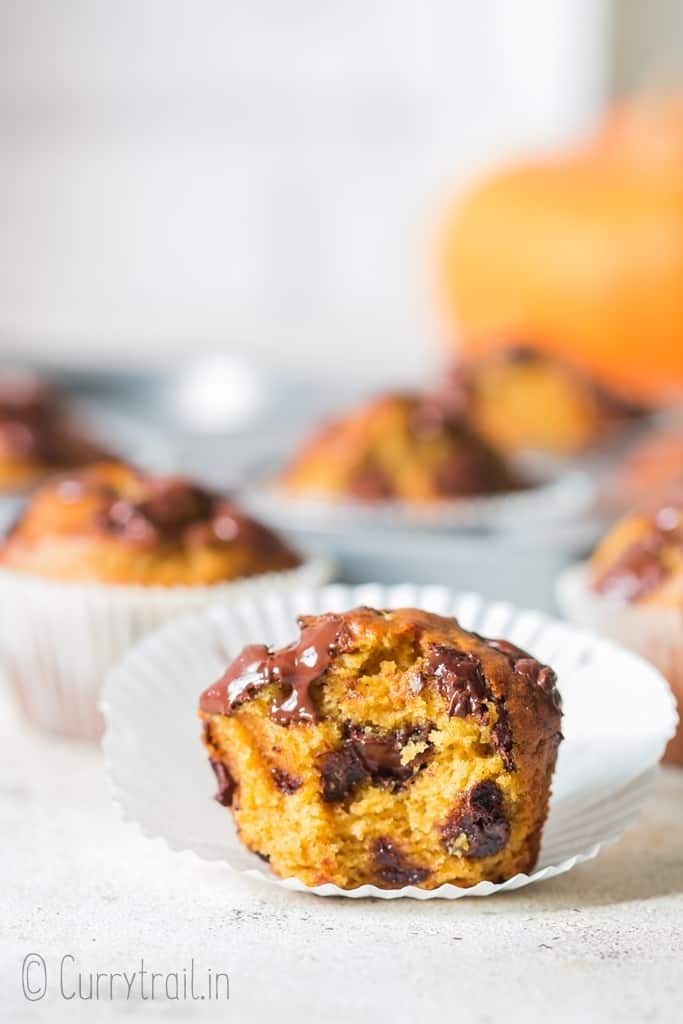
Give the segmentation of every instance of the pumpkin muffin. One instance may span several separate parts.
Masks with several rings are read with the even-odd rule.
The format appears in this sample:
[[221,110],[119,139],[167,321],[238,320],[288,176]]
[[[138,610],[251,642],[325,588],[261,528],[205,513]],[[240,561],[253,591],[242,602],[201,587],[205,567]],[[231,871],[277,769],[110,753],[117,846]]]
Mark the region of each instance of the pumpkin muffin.
[[[683,714],[683,499],[677,498],[657,505],[648,510],[629,514],[616,523],[597,547],[587,565],[574,567],[562,576],[558,585],[558,601],[568,618],[580,625],[602,632],[651,661],[668,680],[678,703],[679,715]],[[668,745],[664,760],[683,765],[683,729],[679,726],[678,732]]]
[[451,375],[450,386],[454,405],[460,408],[474,428],[491,444],[504,451],[531,450],[566,456],[584,452],[603,440],[610,430],[639,411],[611,395],[601,386],[574,368],[529,348],[515,347],[496,352],[479,360],[464,363]]
[[683,501],[665,503],[651,512],[633,513],[620,520],[597,547],[591,559],[591,583],[594,591],[633,604],[683,609]]
[[371,502],[387,500],[422,501],[497,493],[515,489],[522,483],[500,456],[468,426],[460,415],[453,413],[439,395],[387,394],[323,426],[294,458],[282,475],[280,483],[289,492],[300,496],[348,498]]
[[264,587],[275,589],[326,582],[330,575],[326,562],[314,559],[304,561],[279,536],[246,515],[227,498],[209,492],[181,477],[154,477],[117,462],[106,462],[51,480],[36,491],[0,547],[0,637],[2,665],[29,720],[47,730],[71,736],[97,738],[103,725],[96,703],[104,676],[134,642],[173,616]]
[[489,640],[461,628],[456,620],[414,609],[380,611],[361,607],[348,612],[299,618],[300,639],[278,651],[257,644],[244,649],[219,680],[200,696],[204,743],[218,783],[217,800],[232,811],[241,841],[282,877],[294,876],[311,886],[330,882],[348,890],[369,882],[384,889],[412,885],[431,890],[446,882],[468,888],[483,880],[499,882],[535,867],[560,735],[560,700],[553,671],[506,641]]
[[87,436],[68,413],[54,391],[42,380],[34,374],[26,371],[0,369],[0,492],[15,492],[24,490],[36,484],[52,473],[81,466],[105,457],[104,449]]
[[98,582],[166,586],[208,584],[293,568],[300,564],[300,558],[274,532],[247,516],[229,499],[211,493],[180,477],[162,477],[147,475],[123,463],[110,462],[94,465],[76,474],[58,478],[39,488],[0,549],[0,565],[10,569],[65,581],[94,580]]

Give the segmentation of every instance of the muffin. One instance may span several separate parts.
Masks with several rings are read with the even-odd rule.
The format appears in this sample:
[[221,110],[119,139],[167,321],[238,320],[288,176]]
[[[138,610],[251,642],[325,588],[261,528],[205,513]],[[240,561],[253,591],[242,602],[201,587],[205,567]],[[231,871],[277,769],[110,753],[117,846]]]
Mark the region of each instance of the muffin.
[[180,477],[154,477],[119,462],[98,463],[76,475],[61,477],[40,488],[0,548],[0,565],[9,569],[65,581],[91,581],[152,586],[205,585],[294,568],[300,564],[300,557],[269,529],[250,518],[226,498],[211,493]]
[[369,882],[384,889],[413,885],[430,890],[446,882],[468,888],[483,880],[499,882],[532,869],[536,863],[560,737],[560,700],[554,672],[509,642],[485,639],[460,627],[456,620],[410,608],[387,612],[362,607],[343,613],[299,618],[300,639],[278,651],[259,645],[246,646],[220,679],[201,694],[199,708],[204,742],[218,785],[217,801],[231,809],[241,841],[282,877],[295,876],[311,887],[329,882],[348,890]]
[[683,494],[683,428],[679,425],[651,432],[634,445],[607,480],[602,489],[601,506],[607,510],[621,512],[634,507],[652,503],[653,499],[674,493]]
[[105,456],[104,449],[87,436],[67,412],[55,392],[42,380],[33,373],[23,371],[0,369],[0,492],[14,492],[26,490],[52,473],[85,465]]
[[474,428],[491,444],[504,451],[531,450],[565,456],[582,453],[602,441],[617,424],[635,416],[640,411],[605,391],[603,387],[576,369],[530,348],[512,347],[461,365],[452,375],[449,386],[454,404],[462,410]]
[[[615,525],[597,547],[588,565],[571,570],[559,581],[558,600],[568,617],[579,624],[601,631],[651,661],[669,681],[681,711],[683,707],[683,498],[659,504],[651,510],[628,514]],[[665,760],[683,765],[683,733],[680,729],[667,748]]]
[[75,736],[98,736],[102,725],[95,701],[104,674],[132,643],[175,613],[230,597],[248,587],[318,583],[327,577],[327,567],[319,562],[302,563],[301,557],[273,532],[247,516],[227,498],[209,492],[180,477],[153,477],[118,462],[105,462],[52,480],[38,489],[0,547],[0,600],[3,604],[1,663],[31,721],[47,729]]
[[347,498],[370,502],[387,500],[424,501],[509,491],[522,484],[503,459],[436,395],[390,394],[376,399],[329,423],[319,430],[294,458],[281,476],[280,483],[288,492],[301,496]]

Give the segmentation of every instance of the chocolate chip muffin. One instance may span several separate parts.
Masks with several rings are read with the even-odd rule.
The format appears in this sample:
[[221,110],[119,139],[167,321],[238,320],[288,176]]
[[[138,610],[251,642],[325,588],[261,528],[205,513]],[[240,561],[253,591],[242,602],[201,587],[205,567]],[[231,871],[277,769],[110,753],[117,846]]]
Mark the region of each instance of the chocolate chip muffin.
[[86,434],[69,413],[53,389],[34,373],[0,368],[0,492],[15,492],[25,490],[53,473],[84,465],[106,456],[105,450]]
[[199,704],[204,743],[218,784],[217,801],[231,808],[242,843],[266,860],[277,876],[294,876],[312,886],[330,882],[348,890],[369,882],[384,889],[411,885],[431,889],[448,882],[466,888],[486,879],[496,883],[533,868],[537,858],[560,739],[560,699],[553,670],[505,640],[489,640],[461,628],[456,620],[414,609],[382,611],[361,607],[345,613],[300,618],[300,639],[278,651],[259,645],[246,647],[217,682],[202,693]]
[[491,444],[504,451],[531,450],[559,455],[576,455],[596,445],[618,424],[643,413],[615,396],[576,368],[530,348],[514,346],[462,364],[452,374],[445,390],[451,392],[451,399],[477,431]]
[[28,719],[43,729],[74,737],[99,738],[103,723],[97,707],[98,694],[106,672],[146,633],[175,616],[266,587],[269,591],[323,583],[329,578],[329,566],[323,559],[303,559],[283,539],[242,512],[231,500],[203,489],[184,478],[150,476],[122,463],[106,462],[49,481],[32,495],[19,520],[0,545],[0,655],[2,667]]
[[[579,625],[604,634],[652,662],[667,679],[678,703],[679,717],[683,719],[683,501],[680,497],[652,505],[649,509],[628,514],[616,523],[598,545],[589,562],[571,567],[558,580],[557,597],[561,609],[567,618]],[[678,731],[667,747],[664,760],[683,766],[683,729],[679,723]]]
[[300,558],[276,534],[244,514],[231,500],[203,489],[183,478],[150,476],[121,463],[107,461],[68,476],[57,478],[39,488],[0,549],[0,565],[10,569],[65,581],[90,580],[107,583],[155,585],[204,585],[293,568],[300,564]]
[[347,498],[369,502],[390,500],[420,501],[497,493],[515,489],[523,483],[502,458],[436,395],[390,394],[379,398],[325,425],[294,458],[281,476],[280,483],[285,490],[297,496]]
[[619,521],[596,548],[591,560],[591,584],[595,592],[635,604],[683,609],[683,500],[667,502],[651,511],[631,514]]

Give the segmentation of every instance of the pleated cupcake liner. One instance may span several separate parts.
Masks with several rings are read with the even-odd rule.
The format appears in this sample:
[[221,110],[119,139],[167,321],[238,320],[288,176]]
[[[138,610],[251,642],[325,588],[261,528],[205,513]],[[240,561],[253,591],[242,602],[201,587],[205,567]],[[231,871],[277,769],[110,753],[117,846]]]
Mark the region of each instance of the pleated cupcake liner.
[[[679,715],[683,714],[683,612],[680,608],[630,604],[595,592],[590,586],[590,569],[587,563],[580,563],[565,570],[558,579],[556,597],[563,614],[572,622],[583,627],[588,627],[637,653],[655,666],[668,681],[678,704]],[[683,765],[683,730],[679,725],[678,732],[667,748],[664,760]]]
[[297,568],[213,585],[168,587],[55,581],[0,569],[0,668],[13,690],[27,719],[39,729],[74,738],[99,739],[104,724],[97,703],[105,673],[148,633],[178,615],[248,596],[327,582],[333,573],[330,561],[312,556]]
[[[446,587],[370,584],[356,587],[340,585],[263,594],[183,618],[147,637],[107,677],[102,704],[107,724],[103,745],[113,798],[127,821],[136,822],[147,837],[160,837],[172,850],[189,852],[251,878],[292,890],[345,897],[455,899],[520,888],[565,872],[596,855],[634,823],[656,780],[658,761],[676,726],[677,716],[671,691],[662,676],[642,659],[589,632],[505,602],[491,602],[475,594],[459,594]],[[198,694],[216,679],[245,643],[263,642],[278,646],[295,638],[297,615],[346,610],[361,604],[384,608],[411,606],[458,618],[463,626],[490,637],[505,637],[556,669],[564,703],[563,733],[548,816],[536,869],[498,884],[485,881],[469,889],[447,884],[431,891],[412,886],[388,890],[369,884],[348,891],[331,884],[309,887],[296,878],[279,879],[238,842],[230,814],[211,799],[215,786],[199,737]]]

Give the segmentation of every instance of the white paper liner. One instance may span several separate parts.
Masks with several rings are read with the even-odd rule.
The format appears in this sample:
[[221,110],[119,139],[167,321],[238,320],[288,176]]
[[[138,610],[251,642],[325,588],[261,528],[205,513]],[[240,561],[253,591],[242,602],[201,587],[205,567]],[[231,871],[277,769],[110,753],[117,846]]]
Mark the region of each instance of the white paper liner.
[[[190,850],[203,859],[220,862],[242,874],[293,890],[348,897],[450,899],[514,889],[564,872],[595,855],[633,823],[655,779],[657,763],[677,721],[670,688],[655,669],[637,657],[595,636],[532,611],[520,610],[508,603],[487,601],[475,594],[458,595],[447,587],[368,584],[354,587],[338,585],[269,595],[186,617],[146,638],[107,678],[102,704],[107,724],[103,745],[113,796],[125,819],[138,823],[145,836],[162,838],[174,851]],[[463,625],[489,636],[509,638],[556,668],[565,704],[564,733],[538,865],[530,875],[519,874],[502,884],[482,882],[468,890],[447,884],[430,891],[411,886],[387,891],[370,884],[344,891],[332,883],[310,888],[295,878],[278,879],[238,842],[229,812],[210,799],[216,786],[200,741],[197,705],[200,692],[220,675],[230,658],[249,642],[288,643],[296,634],[295,619],[298,614],[339,611],[362,604],[384,608],[411,606],[458,617]]]
[[167,587],[54,581],[0,569],[0,668],[13,689],[28,720],[41,729],[76,738],[99,739],[104,725],[96,702],[107,671],[147,633],[179,614],[251,595],[324,583],[334,575],[330,560],[311,556],[297,568],[206,586],[179,586]]
[[[587,563],[580,563],[565,570],[557,580],[556,595],[560,610],[570,621],[582,627],[590,628],[636,652],[656,666],[669,682],[680,710],[683,706],[683,613],[681,609],[630,604],[610,596],[596,593],[590,586],[590,570]],[[683,728],[667,749],[667,759],[683,765]]]

